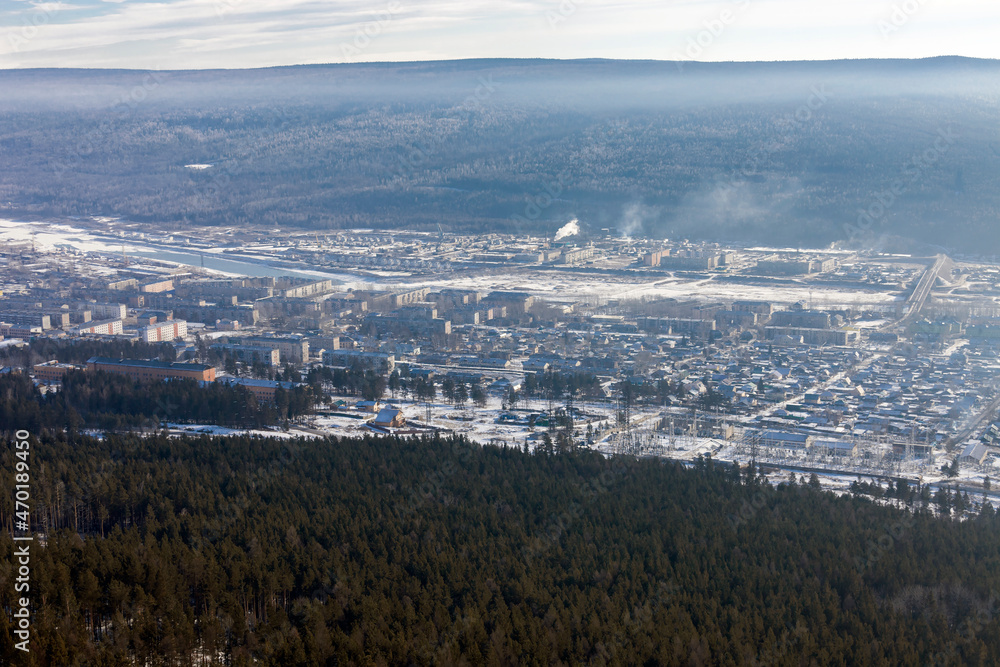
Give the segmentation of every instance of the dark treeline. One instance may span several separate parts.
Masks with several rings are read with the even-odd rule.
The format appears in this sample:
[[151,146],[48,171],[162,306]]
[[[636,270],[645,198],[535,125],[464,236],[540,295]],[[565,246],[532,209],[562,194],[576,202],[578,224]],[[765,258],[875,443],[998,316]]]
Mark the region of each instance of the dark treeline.
[[[545,398],[553,400],[580,399],[607,399],[609,395],[605,390],[599,377],[591,373],[548,371],[526,374],[521,392],[525,396],[533,398]],[[610,388],[610,395],[621,398],[624,394],[632,404],[660,405],[668,405],[675,399],[686,397],[682,384],[663,379],[653,382],[627,380],[614,383]]]
[[541,373],[529,373],[525,375],[523,387],[524,394],[530,397],[538,397],[558,399],[568,396],[583,398],[602,398],[606,396],[601,386],[600,380],[594,374],[566,372],[545,371]]
[[313,406],[313,390],[307,386],[278,391],[275,403],[259,401],[244,387],[215,383],[202,384],[194,380],[144,381],[106,372],[72,371],[64,376],[61,390],[42,395],[27,376],[17,373],[0,375],[0,424],[16,424],[21,428],[35,431],[47,427],[119,429],[128,428],[156,428],[163,422],[184,422],[213,424],[230,427],[260,427],[308,413]]
[[[861,665],[998,664],[1000,635],[992,593],[1000,589],[1000,522],[990,508],[963,521],[939,517],[918,506],[910,513],[850,495],[838,497],[801,484],[769,485],[756,476],[700,459],[693,468],[654,460],[608,459],[587,451],[563,455],[529,454],[515,448],[479,447],[460,439],[365,438],[283,441],[245,437],[171,439],[160,435],[110,434],[104,440],[44,432],[31,451],[33,528],[47,535],[46,547],[36,541],[32,557],[33,653],[14,655],[8,614],[0,614],[0,660],[11,665],[229,665],[464,664]],[[0,495],[0,607],[13,609],[12,498]],[[10,480],[16,459],[12,447],[0,454],[0,475]]]
[[64,340],[45,338],[32,339],[28,346],[6,348],[0,351],[0,364],[23,368],[29,368],[35,364],[54,360],[64,363],[81,364],[96,356],[118,359],[158,359],[162,361],[176,361],[176,351],[171,343],[147,343],[142,341],[90,339],[86,338]]
[[309,369],[306,377],[308,384],[315,387],[332,389],[338,393],[362,397],[368,400],[376,400],[383,396],[388,385],[388,380],[385,375],[369,369],[359,368],[334,368],[323,366],[314,366]]

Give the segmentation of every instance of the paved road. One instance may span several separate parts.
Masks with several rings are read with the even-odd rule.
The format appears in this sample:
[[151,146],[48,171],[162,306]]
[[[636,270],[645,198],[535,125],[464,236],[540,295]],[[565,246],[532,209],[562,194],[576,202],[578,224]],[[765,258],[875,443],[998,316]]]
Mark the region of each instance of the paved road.
[[954,445],[962,443],[971,436],[982,425],[983,421],[988,419],[995,414],[1000,405],[1000,394],[984,408],[968,427],[958,434],[949,439],[946,443],[946,447],[950,449]]
[[906,303],[907,307],[907,312],[899,322],[900,325],[905,324],[915,318],[919,314],[937,281],[940,271],[949,259],[946,255],[937,255],[934,263],[924,272]]
[[803,392],[784,401],[769,406],[757,413],[747,415],[739,421],[746,423],[751,423],[759,416],[772,416],[777,410],[785,408],[789,404],[801,403],[807,394],[821,393],[840,381],[846,376],[858,373],[876,361],[885,358],[889,353],[876,353],[869,358],[850,368],[836,374],[824,382],[814,385]]

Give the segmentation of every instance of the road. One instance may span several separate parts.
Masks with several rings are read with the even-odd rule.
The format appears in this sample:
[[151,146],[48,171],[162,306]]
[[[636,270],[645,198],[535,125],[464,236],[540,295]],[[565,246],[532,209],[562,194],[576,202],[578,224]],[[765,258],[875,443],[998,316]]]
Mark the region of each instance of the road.
[[955,445],[964,442],[982,425],[983,421],[988,419],[995,414],[1000,405],[1000,394],[986,406],[967,428],[960,433],[955,435],[946,442],[946,447],[949,449]]
[[801,403],[807,394],[821,393],[839,382],[846,376],[856,374],[875,362],[884,358],[889,353],[876,353],[869,358],[852,367],[834,375],[824,382],[814,385],[802,393],[780,402],[769,406],[757,413],[749,415],[739,421],[747,423],[754,421],[758,416],[765,417],[772,416],[778,409],[784,409],[787,405]]
[[[883,330],[904,325],[912,318],[919,314],[938,279],[940,270],[949,259],[946,255],[938,255],[933,263],[922,275],[912,294],[907,300],[907,312],[900,320],[887,324],[879,329]],[[858,372],[874,362],[886,357],[888,353],[878,353],[855,367],[837,374],[821,384],[816,385],[799,395],[771,406],[743,421],[749,421],[758,416],[768,416],[790,404],[794,404],[802,401],[807,393],[816,393],[821,392],[838,382],[848,373],[853,374]]]
[[946,255],[936,255],[935,262],[924,272],[906,303],[907,311],[898,323],[900,325],[905,325],[919,314],[937,281],[942,268],[949,259]]

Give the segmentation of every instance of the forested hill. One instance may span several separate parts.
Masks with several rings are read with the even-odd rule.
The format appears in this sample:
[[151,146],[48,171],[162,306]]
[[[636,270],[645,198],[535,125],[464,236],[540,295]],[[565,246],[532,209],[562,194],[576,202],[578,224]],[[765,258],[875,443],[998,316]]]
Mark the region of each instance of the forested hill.
[[927,60],[731,63],[507,60],[308,66],[258,70],[163,72],[80,70],[0,71],[0,216],[113,215],[175,228],[185,224],[254,224],[321,229],[357,227],[469,231],[553,231],[574,216],[590,228],[656,236],[814,245],[846,239],[863,211],[869,211],[867,243],[892,234],[967,251],[996,253],[1000,240],[994,232],[1000,209],[1000,62],[940,57]]
[[[304,441],[108,436],[102,441],[80,436],[48,435],[33,445],[31,462],[35,528],[48,534],[47,547],[35,546],[32,558],[33,653],[14,655],[7,614],[0,614],[0,659],[4,664],[59,665],[193,664],[264,665],[596,664],[731,665],[991,665],[1000,663],[1000,631],[994,597],[1000,586],[1000,522],[992,512],[965,520],[935,518],[912,488],[892,491],[915,512],[890,509],[860,497],[836,497],[804,484],[773,486],[705,460],[692,469],[661,461],[610,460],[588,453],[530,455],[516,449],[481,448],[460,440],[401,440],[386,438]],[[0,606],[13,608],[12,499],[0,496]],[[12,479],[14,450],[4,448],[0,475]]]

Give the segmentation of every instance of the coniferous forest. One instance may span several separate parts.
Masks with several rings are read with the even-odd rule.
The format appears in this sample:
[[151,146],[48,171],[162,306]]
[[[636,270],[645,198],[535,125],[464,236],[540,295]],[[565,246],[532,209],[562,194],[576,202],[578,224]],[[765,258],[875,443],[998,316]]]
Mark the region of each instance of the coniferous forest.
[[244,387],[215,383],[200,383],[192,379],[175,379],[169,382],[142,380],[112,373],[75,370],[64,375],[60,390],[41,395],[29,377],[18,373],[0,375],[0,425],[14,424],[31,432],[47,427],[156,430],[163,424],[177,422],[207,423],[230,427],[255,428],[274,424],[310,412],[318,391],[310,384],[279,390],[275,403],[259,401]]
[[[101,439],[42,430],[31,446],[33,529],[39,533],[31,564],[32,653],[16,652],[8,615],[14,605],[11,495],[0,496],[0,622],[0,663],[15,665],[506,665],[539,664],[790,665],[992,665],[1000,662],[1000,636],[995,595],[1000,588],[1000,521],[989,507],[977,515],[943,516],[916,493],[906,496],[910,509],[891,508],[856,493],[839,497],[798,481],[772,485],[757,474],[701,459],[691,467],[655,460],[607,459],[586,450],[556,455],[474,445],[460,438],[401,439],[375,436],[353,439],[168,438],[164,435],[110,434]],[[0,475],[13,478],[14,448],[4,448]]]

